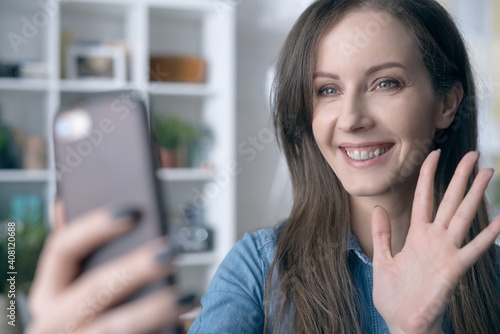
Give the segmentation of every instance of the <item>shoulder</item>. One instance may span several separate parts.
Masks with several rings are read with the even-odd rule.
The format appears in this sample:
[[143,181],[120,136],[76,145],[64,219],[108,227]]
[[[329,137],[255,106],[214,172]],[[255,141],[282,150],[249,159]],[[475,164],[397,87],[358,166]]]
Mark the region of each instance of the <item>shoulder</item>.
[[243,237],[235,246],[235,248],[242,247],[254,247],[257,252],[262,259],[262,260],[266,260],[271,263],[277,247],[279,236],[283,228],[283,223],[275,226],[271,228],[260,229],[252,232],[246,233]]
[[279,235],[282,228],[282,223],[273,227],[261,229],[251,232],[245,233],[243,237],[238,241],[226,256],[219,267],[214,278],[215,285],[218,277],[223,277],[225,282],[228,277],[233,277],[239,281],[245,276],[245,281],[254,280],[259,282],[258,286],[263,285],[274,257],[276,251]]

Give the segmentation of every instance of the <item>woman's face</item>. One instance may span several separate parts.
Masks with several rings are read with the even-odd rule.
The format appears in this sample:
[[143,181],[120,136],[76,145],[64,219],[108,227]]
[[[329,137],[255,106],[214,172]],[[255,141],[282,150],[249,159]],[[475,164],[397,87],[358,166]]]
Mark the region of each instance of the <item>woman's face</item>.
[[314,112],[312,125],[315,138],[320,150],[348,193],[355,196],[375,196],[403,187],[409,190],[414,187],[419,168],[426,155],[441,114],[442,100],[433,93],[430,75],[421,60],[414,40],[398,20],[382,12],[351,12],[324,35],[320,42],[314,76]]

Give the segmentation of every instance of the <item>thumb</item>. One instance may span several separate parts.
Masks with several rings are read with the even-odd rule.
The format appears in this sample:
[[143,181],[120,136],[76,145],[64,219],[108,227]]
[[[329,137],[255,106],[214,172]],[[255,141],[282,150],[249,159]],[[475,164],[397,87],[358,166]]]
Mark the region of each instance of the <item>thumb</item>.
[[66,226],[64,210],[64,204],[62,199],[58,198],[57,198],[54,203],[53,208],[53,215],[54,219],[52,224],[52,228],[57,230],[62,228]]
[[372,212],[372,229],[373,251],[373,261],[375,262],[376,259],[381,260],[385,260],[392,259],[391,240],[391,229],[390,220],[387,211],[383,207],[376,205]]

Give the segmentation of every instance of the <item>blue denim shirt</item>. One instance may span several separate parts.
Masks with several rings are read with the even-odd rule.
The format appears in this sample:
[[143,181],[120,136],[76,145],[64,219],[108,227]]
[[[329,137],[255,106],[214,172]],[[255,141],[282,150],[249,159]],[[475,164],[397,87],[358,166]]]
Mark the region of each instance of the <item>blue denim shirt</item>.
[[[264,303],[266,282],[276,250],[279,230],[282,225],[268,229],[262,229],[245,235],[228,254],[218,269],[205,296],[201,300],[202,310],[190,329],[189,334],[228,334],[232,333],[259,334],[263,333],[265,304]],[[389,333],[388,327],[383,319],[374,306],[372,297],[373,293],[372,261],[364,255],[358,242],[352,234],[348,246],[350,267],[356,285],[360,291],[360,297],[362,302],[364,319],[359,319],[363,327],[361,332],[377,334]],[[446,334],[453,333],[451,326],[443,323],[443,329]],[[269,316],[272,318],[273,305]],[[500,285],[497,290],[500,297]],[[500,273],[498,265],[496,271]]]

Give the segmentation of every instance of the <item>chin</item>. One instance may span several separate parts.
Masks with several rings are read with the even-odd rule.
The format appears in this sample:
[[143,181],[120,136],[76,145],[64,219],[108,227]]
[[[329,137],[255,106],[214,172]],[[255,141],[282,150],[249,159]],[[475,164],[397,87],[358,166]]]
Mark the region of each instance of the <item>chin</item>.
[[367,183],[362,184],[343,184],[344,188],[349,195],[359,197],[367,197],[378,196],[386,194],[392,191],[391,184],[383,183]]

